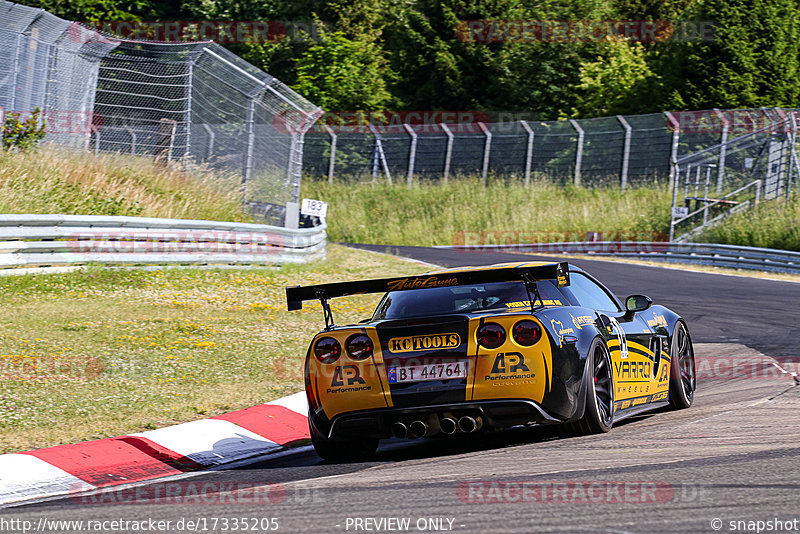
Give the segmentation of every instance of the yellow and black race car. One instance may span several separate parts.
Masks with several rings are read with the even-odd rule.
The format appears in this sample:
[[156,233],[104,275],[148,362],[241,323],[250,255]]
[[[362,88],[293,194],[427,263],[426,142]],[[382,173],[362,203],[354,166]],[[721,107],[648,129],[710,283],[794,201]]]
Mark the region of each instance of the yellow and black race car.
[[[379,439],[445,436],[534,424],[568,424],[578,433],[607,432],[615,421],[666,405],[684,409],[692,404],[695,387],[695,361],[687,324],[677,315],[640,294],[627,297],[624,307],[609,290],[587,273],[565,263],[518,263],[436,271],[417,276],[286,288],[289,310],[301,309],[303,300],[321,300],[327,326],[313,338],[305,360],[305,379],[311,440],[320,457],[332,460],[358,459],[375,453]],[[385,292],[372,317],[356,325],[334,326],[328,300],[339,296]]]

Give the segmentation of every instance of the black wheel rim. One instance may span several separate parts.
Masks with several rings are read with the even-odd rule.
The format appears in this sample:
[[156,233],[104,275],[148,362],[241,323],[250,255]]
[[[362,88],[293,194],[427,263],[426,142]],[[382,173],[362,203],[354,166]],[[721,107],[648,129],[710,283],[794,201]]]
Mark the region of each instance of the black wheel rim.
[[595,349],[594,354],[594,389],[599,415],[604,425],[610,425],[612,419],[613,409],[613,383],[611,375],[611,368],[609,356],[602,344],[598,344]]
[[677,346],[678,366],[682,388],[687,399],[691,401],[695,390],[696,380],[695,361],[691,344],[684,325],[679,325],[676,333],[677,339]]

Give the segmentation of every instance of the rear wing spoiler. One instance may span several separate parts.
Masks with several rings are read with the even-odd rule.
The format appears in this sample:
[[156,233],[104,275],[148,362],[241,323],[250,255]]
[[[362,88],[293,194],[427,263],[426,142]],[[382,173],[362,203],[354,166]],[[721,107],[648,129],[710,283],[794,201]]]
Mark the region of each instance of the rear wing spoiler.
[[290,287],[286,288],[287,303],[289,311],[302,309],[302,302],[309,300],[322,300],[351,295],[397,291],[499,282],[523,281],[527,284],[540,280],[555,280],[558,287],[569,286],[569,267],[567,262],[542,265],[505,267],[483,269],[475,269],[457,272],[445,272],[415,276],[379,279]]

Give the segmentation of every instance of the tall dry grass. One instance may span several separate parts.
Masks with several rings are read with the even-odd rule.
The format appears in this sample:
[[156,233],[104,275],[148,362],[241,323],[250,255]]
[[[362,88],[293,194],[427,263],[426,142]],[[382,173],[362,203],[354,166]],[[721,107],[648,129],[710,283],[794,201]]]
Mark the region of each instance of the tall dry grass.
[[545,241],[584,240],[587,232],[602,232],[606,239],[648,240],[664,235],[668,228],[671,194],[664,184],[629,189],[623,192],[616,188],[584,188],[536,182],[529,188],[518,182],[495,179],[485,186],[476,177],[442,183],[418,183],[409,189],[403,184],[345,184],[306,180],[303,184],[303,196],[327,201],[331,204],[328,213],[329,237],[334,241],[402,245],[445,245],[478,239],[485,242],[500,241]]
[[250,220],[241,209],[241,195],[237,181],[198,171],[187,172],[149,158],[112,154],[101,154],[96,157],[90,153],[69,151],[45,145],[38,152],[0,153],[0,213],[56,213],[94,215],[122,215],[238,221]]

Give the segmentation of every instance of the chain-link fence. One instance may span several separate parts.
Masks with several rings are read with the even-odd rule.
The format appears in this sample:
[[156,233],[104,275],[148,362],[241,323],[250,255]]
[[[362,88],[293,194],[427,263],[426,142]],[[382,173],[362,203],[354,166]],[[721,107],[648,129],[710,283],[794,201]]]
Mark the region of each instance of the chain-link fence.
[[199,167],[232,177],[245,186],[245,201],[253,214],[267,222],[283,224],[286,204],[298,202],[301,176],[304,134],[322,111],[266,73],[212,42],[174,43],[120,40],[37,9],[0,0],[0,107],[9,112],[29,113],[38,106],[48,124],[46,141],[92,150],[156,156],[188,168]]
[[357,181],[387,179],[395,181],[442,180],[468,175],[486,177],[492,174],[528,182],[538,180],[594,186],[633,186],[670,181],[670,161],[724,142],[729,138],[758,129],[774,121],[773,109],[714,110],[618,116],[579,120],[545,121],[526,120],[494,122],[404,124],[387,126],[375,124],[368,128],[356,125],[317,124],[306,136],[305,173],[316,179]]
[[[800,124],[800,110],[771,109],[763,111],[770,120],[762,126],[752,120],[748,123],[758,127],[749,132],[737,131],[736,114],[720,114],[716,123],[725,136],[725,141],[677,159],[673,164],[674,181],[672,210],[670,222],[670,241],[690,241],[708,227],[715,224],[727,215],[748,209],[761,201],[788,198],[800,179],[800,163],[797,152],[797,129]],[[750,110],[750,119],[758,118],[754,111]]]

